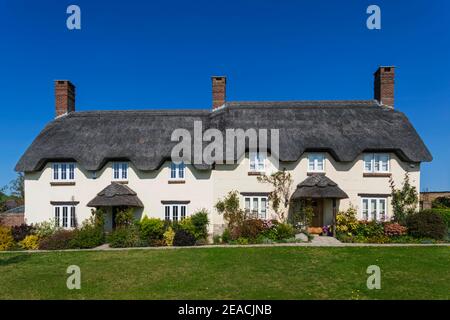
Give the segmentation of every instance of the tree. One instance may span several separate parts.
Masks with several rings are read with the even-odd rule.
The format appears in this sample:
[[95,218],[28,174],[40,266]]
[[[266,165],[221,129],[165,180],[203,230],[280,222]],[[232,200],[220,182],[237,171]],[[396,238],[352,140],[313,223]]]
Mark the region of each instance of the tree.
[[22,173],[18,173],[17,177],[9,183],[9,187],[8,187],[10,191],[12,196],[16,197],[23,200],[25,199],[24,180],[24,174]]
[[259,182],[264,183],[270,183],[273,187],[273,191],[270,192],[268,198],[272,208],[282,222],[286,222],[290,200],[292,185],[293,181],[290,173],[285,170],[281,171],[277,171],[269,176],[264,175],[257,178]]
[[409,215],[414,213],[417,209],[418,203],[418,194],[415,186],[410,185],[410,181],[409,174],[405,173],[403,184],[401,189],[396,189],[395,184],[391,176],[390,180],[391,194],[392,198],[391,203],[393,208],[394,220],[395,221],[401,224],[406,224],[406,219]]
[[243,221],[246,219],[246,215],[245,211],[241,209],[239,201],[239,191],[233,190],[228,193],[223,199],[218,201],[215,205],[215,207],[219,213],[219,214],[223,214],[224,218],[228,223],[229,228],[231,229],[234,227],[242,225]]

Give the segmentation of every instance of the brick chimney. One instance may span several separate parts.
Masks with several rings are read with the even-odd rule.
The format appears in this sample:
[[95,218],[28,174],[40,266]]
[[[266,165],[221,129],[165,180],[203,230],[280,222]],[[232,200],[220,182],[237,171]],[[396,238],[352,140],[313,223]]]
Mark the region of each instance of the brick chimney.
[[55,80],[55,104],[56,118],[63,115],[75,111],[75,87],[70,81],[66,80]]
[[213,76],[211,77],[212,81],[212,106],[213,110],[214,110],[221,106],[225,103],[226,95],[226,77],[224,76]]
[[395,71],[394,73],[395,66],[380,66],[374,74],[374,98],[381,104],[389,107],[394,108],[394,83]]

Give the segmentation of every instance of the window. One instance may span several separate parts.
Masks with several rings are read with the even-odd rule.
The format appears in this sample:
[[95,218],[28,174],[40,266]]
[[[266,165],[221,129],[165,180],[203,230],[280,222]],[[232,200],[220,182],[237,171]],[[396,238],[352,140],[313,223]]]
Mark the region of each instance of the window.
[[114,162],[113,165],[113,179],[116,180],[127,180],[128,178],[128,163],[126,162]]
[[324,166],[325,158],[324,154],[309,154],[308,157],[308,172],[324,172]]
[[385,221],[387,218],[387,205],[386,207],[387,199],[385,198],[362,198],[361,215],[363,220],[368,220]]
[[365,154],[364,157],[364,172],[373,173],[380,173],[378,172],[384,173],[389,172],[389,154],[383,154],[375,153],[373,154]]
[[251,218],[266,219],[267,215],[267,197],[262,197],[258,196],[260,197],[244,197],[244,208],[248,215],[249,214]]
[[53,171],[53,180],[58,181],[73,181],[75,178],[75,163],[53,163],[52,169]]
[[265,164],[266,156],[264,153],[256,152],[252,152],[249,154],[250,170],[250,171],[263,172],[265,169]]
[[54,217],[55,225],[56,227],[67,228],[73,228],[77,227],[77,221],[76,217],[75,206],[68,205],[65,205],[61,206],[54,206]]
[[180,221],[186,218],[187,214],[187,206],[184,204],[168,204],[170,205],[165,205],[165,211],[164,209],[165,215],[165,220],[168,221]]
[[170,171],[170,179],[184,179],[185,177],[185,164],[182,162],[178,164],[172,163],[171,162]]

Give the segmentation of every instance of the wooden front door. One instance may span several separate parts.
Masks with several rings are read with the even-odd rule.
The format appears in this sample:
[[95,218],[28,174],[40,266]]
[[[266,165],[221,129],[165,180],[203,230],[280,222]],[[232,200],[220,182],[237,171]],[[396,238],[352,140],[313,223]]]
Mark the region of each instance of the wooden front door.
[[311,205],[314,211],[314,215],[312,219],[312,227],[322,227],[323,225],[323,200],[321,199],[317,199],[319,200],[313,200],[311,201]]

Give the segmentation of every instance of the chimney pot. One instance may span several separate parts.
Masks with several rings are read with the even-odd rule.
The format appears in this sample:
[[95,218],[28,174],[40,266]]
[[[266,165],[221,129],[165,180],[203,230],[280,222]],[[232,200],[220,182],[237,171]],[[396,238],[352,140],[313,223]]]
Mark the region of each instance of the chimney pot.
[[212,81],[212,109],[214,110],[225,104],[226,94],[226,77],[224,76],[213,76],[211,77]]
[[394,88],[395,70],[395,66],[380,66],[374,74],[374,98],[382,105],[394,108]]
[[70,81],[66,80],[55,80],[55,111],[56,117],[58,117],[75,111],[75,87]]

